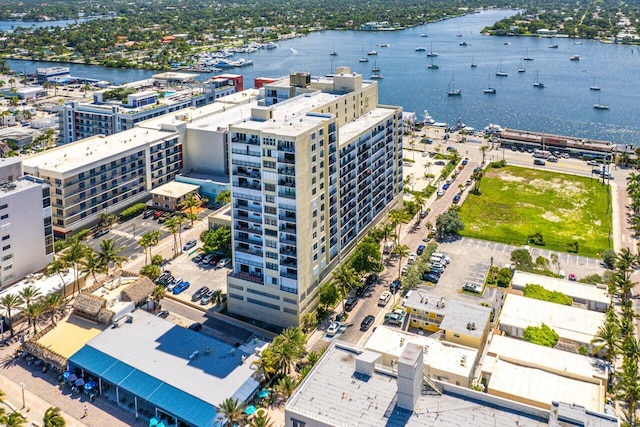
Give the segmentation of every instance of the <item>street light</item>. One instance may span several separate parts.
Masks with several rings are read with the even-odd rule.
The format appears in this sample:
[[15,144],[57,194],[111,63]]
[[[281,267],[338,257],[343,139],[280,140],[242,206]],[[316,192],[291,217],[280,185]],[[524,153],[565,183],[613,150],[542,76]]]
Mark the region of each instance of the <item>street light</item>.
[[20,409],[24,409],[26,405],[25,402],[25,391],[26,385],[24,382],[20,382],[19,385],[21,387],[22,395],[22,408]]

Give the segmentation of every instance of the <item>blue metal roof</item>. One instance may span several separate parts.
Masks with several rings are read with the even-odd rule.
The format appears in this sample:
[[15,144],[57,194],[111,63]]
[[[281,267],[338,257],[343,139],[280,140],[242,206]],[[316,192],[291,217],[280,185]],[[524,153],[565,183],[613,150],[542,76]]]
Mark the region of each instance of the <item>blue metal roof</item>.
[[248,378],[242,386],[236,391],[232,397],[241,401],[239,402],[247,402],[252,395],[256,392],[260,385],[260,383],[253,378]]
[[[215,425],[216,415],[215,407],[187,393],[161,381],[118,360],[90,346],[86,345],[69,358],[70,366],[80,368],[104,379],[160,408],[170,414],[193,425],[205,427]],[[248,380],[236,394],[246,389],[245,394],[251,387]],[[257,382],[251,393],[255,390],[259,384]]]

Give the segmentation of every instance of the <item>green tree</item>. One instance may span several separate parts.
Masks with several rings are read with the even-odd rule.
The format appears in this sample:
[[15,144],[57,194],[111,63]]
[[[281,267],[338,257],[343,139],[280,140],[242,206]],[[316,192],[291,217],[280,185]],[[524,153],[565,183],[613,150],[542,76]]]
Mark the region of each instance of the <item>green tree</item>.
[[0,418],[0,422],[6,427],[23,427],[27,421],[26,417],[19,412],[12,412]]
[[393,254],[398,257],[398,279],[401,276],[402,262],[403,259],[409,256],[410,252],[410,250],[408,246],[404,245],[398,245],[392,250],[392,254]]
[[6,318],[9,324],[11,338],[14,336],[13,321],[12,311],[13,311],[20,307],[24,302],[20,296],[8,293],[0,298],[0,307],[3,308],[6,313]]
[[231,201],[231,194],[229,190],[222,190],[216,197],[215,202],[219,204],[224,205],[229,204]]
[[221,252],[226,256],[231,256],[231,230],[227,227],[223,227],[207,230],[201,234],[200,238],[203,242],[202,251],[205,253]]
[[146,264],[141,268],[140,273],[142,275],[147,277],[153,281],[154,281],[160,276],[162,272],[160,267],[158,265],[150,264]]
[[486,157],[486,152],[489,148],[490,147],[486,145],[482,145],[480,148],[480,150],[482,154],[482,165],[486,164],[485,163]]
[[557,343],[559,339],[559,335],[552,329],[543,323],[540,327],[530,326],[526,327],[523,334],[523,340],[536,344],[549,347],[554,347]]
[[317,315],[313,312],[309,312],[304,314],[301,320],[301,326],[302,328],[305,333],[309,332],[315,328],[318,322]]
[[351,290],[352,289],[361,286],[360,282],[358,280],[355,270],[349,265],[345,263],[340,265],[334,269],[333,273],[332,284],[337,287],[340,291],[341,297],[342,299],[343,311],[345,311],[344,300]]
[[79,267],[83,261],[88,251],[88,247],[86,245],[82,244],[80,240],[76,238],[73,238],[70,245],[64,253],[63,257],[67,263],[73,267],[74,280],[73,284],[72,293],[75,296],[76,289],[80,288],[79,287],[78,275]]
[[517,269],[526,271],[533,269],[533,262],[531,254],[527,249],[517,249],[511,252],[510,261],[514,264]]
[[18,294],[24,302],[26,306],[33,302],[37,302],[42,296],[41,290],[32,285],[28,285],[21,290]]
[[274,423],[273,423],[268,415],[265,411],[258,411],[249,422],[248,427],[274,427]]
[[169,218],[165,221],[164,226],[173,236],[173,249],[174,257],[179,255],[181,248],[178,244],[178,234],[181,230],[181,226],[178,222],[175,216]]
[[65,427],[66,425],[65,420],[61,414],[61,410],[57,407],[49,407],[46,411],[44,415],[43,422],[43,427]]
[[603,250],[602,257],[604,266],[609,269],[613,269],[615,266],[616,259],[617,255],[612,249],[608,249],[604,251]]
[[458,235],[464,228],[464,224],[460,218],[458,211],[453,209],[450,209],[439,215],[436,219],[436,232],[439,238],[443,238],[449,235]]
[[285,400],[289,398],[294,392],[297,385],[296,381],[288,375],[279,379],[275,386],[276,391],[283,396]]
[[87,251],[84,258],[81,262],[81,274],[91,274],[95,283],[97,281],[96,273],[104,273],[106,270],[106,266],[102,262],[98,254],[96,254],[92,249]]
[[54,292],[46,295],[41,301],[43,308],[43,313],[50,315],[52,324],[56,326],[56,318],[64,309],[66,303],[64,299],[60,293]]
[[127,258],[119,254],[125,249],[117,245],[114,239],[103,239],[100,243],[100,249],[98,253],[98,256],[101,261],[102,265],[104,265],[106,269],[107,277],[109,274],[109,266],[113,263],[118,269]]
[[28,320],[33,327],[33,333],[36,334],[37,332],[37,325],[43,314],[45,310],[44,306],[40,303],[36,302],[36,303],[27,304],[23,314]]
[[331,307],[339,301],[341,297],[340,289],[332,282],[328,282],[322,285],[321,285],[318,291],[319,302],[321,306],[325,307],[326,310]]
[[372,238],[367,236],[359,243],[353,252],[349,260],[349,263],[354,269],[357,274],[362,274],[368,272],[379,272],[382,268],[381,261],[380,244]]
[[402,209],[394,209],[389,214],[389,221],[396,229],[395,233],[396,243],[399,243],[401,228],[402,224],[410,221],[411,217],[407,212]]
[[246,407],[239,399],[227,398],[220,405],[216,406],[216,410],[219,415],[223,420],[221,425],[224,426],[233,427],[234,425],[243,423],[246,418],[246,416],[244,412]]
[[[186,211],[190,214],[194,214],[193,210],[202,206],[203,202],[199,195],[196,193],[191,193],[181,202],[180,207],[181,209]],[[191,221],[189,227],[193,227],[193,221]]]
[[152,293],[152,297],[154,302],[154,309],[156,309],[159,305],[160,307],[160,301],[165,297],[166,293],[166,288],[163,286],[159,285],[154,288],[154,289]]

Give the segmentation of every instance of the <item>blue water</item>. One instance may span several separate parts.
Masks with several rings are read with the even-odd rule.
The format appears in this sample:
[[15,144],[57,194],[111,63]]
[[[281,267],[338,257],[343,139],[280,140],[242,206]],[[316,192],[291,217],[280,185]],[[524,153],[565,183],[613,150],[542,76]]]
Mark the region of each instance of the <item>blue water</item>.
[[[482,36],[480,29],[516,12],[503,10],[483,12],[397,32],[370,32],[330,31],[314,33],[306,37],[279,42],[279,48],[235,56],[254,60],[254,66],[227,71],[244,74],[246,87],[251,86],[255,77],[279,77],[294,71],[308,71],[315,75],[324,75],[337,66],[346,65],[368,77],[375,60],[385,78],[379,82],[381,104],[402,105],[405,110],[422,113],[426,108],[435,120],[454,123],[459,117],[468,125],[479,129],[490,123],[515,128],[608,140],[618,143],[640,144],[640,85],[640,51],[629,46],[606,44],[584,40],[580,46],[570,39],[555,39]],[[72,75],[108,80],[117,83],[146,78],[155,73],[148,70],[125,70],[70,64]],[[13,69],[33,72],[37,66],[48,66],[52,64],[27,61],[8,61]],[[421,46],[429,51],[431,42],[439,57],[434,59],[441,69],[433,70],[425,68],[430,61],[425,52],[416,52],[415,48]],[[462,89],[462,96],[454,98],[446,96],[447,88],[455,72],[455,87]],[[360,63],[359,59],[370,49],[378,50],[378,56],[368,56],[370,63]],[[498,94],[487,95],[481,90],[488,85],[488,75]],[[540,90],[533,87],[536,69],[546,87]],[[521,58],[527,54],[535,60],[522,62],[527,72],[517,73]],[[506,78],[495,77],[495,72],[500,63],[509,74]],[[598,102],[609,105],[609,111],[594,110],[592,105]],[[595,80],[602,89],[600,93],[588,90]],[[391,43],[389,48],[376,47],[377,43]],[[580,55],[580,61],[569,61],[571,55]],[[559,44],[559,49],[547,48],[550,43]],[[333,48],[339,53],[336,57],[328,55]],[[472,54],[478,66],[471,69]],[[463,40],[471,45],[465,47],[458,45]],[[463,37],[455,37],[459,30]],[[430,37],[419,37],[424,32]]]
[[68,20],[46,21],[39,22],[25,21],[0,21],[0,31],[12,31],[20,27],[32,29],[44,27],[62,27],[78,23],[84,22],[91,18],[82,18],[84,19]]

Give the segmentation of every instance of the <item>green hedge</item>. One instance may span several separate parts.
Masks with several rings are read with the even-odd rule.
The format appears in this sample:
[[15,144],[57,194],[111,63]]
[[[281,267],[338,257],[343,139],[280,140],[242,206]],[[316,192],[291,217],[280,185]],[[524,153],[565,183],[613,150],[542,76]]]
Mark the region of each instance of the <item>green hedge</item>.
[[523,337],[524,340],[532,343],[544,346],[550,347],[554,347],[557,343],[559,339],[559,335],[552,329],[543,323],[540,327],[529,326],[524,330]]
[[523,290],[524,296],[531,298],[545,301],[570,306],[573,302],[572,298],[560,292],[556,291],[550,291],[539,285],[535,284],[526,284]]
[[122,221],[125,221],[137,216],[141,214],[146,208],[146,204],[144,203],[138,203],[134,205],[121,211],[119,215],[119,219]]

